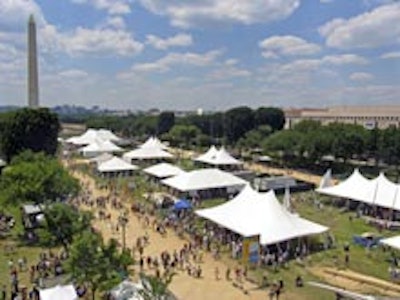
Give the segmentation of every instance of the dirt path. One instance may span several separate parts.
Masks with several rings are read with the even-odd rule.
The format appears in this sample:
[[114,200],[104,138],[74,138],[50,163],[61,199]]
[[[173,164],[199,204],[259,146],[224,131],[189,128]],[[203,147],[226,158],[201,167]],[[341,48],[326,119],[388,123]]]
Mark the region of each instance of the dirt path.
[[330,284],[347,290],[358,292],[366,294],[375,294],[384,295],[392,297],[399,297],[400,293],[400,286],[383,280],[348,270],[338,270],[330,268],[313,268],[309,270],[317,276],[323,279]]
[[[227,266],[221,261],[215,261],[209,253],[203,253],[203,263],[201,263],[202,273],[202,278],[198,279],[191,277],[185,272],[178,271],[178,274],[174,278],[171,287],[172,292],[180,299],[202,300],[205,299],[235,300],[244,299],[267,299],[269,291],[257,289],[257,286],[247,281],[243,283],[243,289],[233,286],[233,281],[228,281],[224,278]],[[162,251],[167,250],[171,252],[175,249],[179,251],[183,246],[186,241],[178,237],[171,231],[164,237],[150,228],[145,228],[143,222],[139,221],[138,217],[130,211],[129,220],[126,229],[126,246],[132,248],[138,237],[148,234],[150,243],[145,249],[144,255],[158,256]],[[116,233],[112,228],[111,224],[115,224],[120,212],[109,207],[107,209],[111,216],[111,223],[103,221],[95,220],[94,225],[102,234],[105,239],[114,238],[122,242],[122,232]],[[76,172],[73,174],[82,182],[89,187],[95,197],[105,195],[105,191],[97,189],[92,178]],[[279,299],[294,299],[292,294],[284,293]],[[220,272],[220,280],[215,280],[215,270],[217,267]],[[154,272],[151,269],[146,271]]]

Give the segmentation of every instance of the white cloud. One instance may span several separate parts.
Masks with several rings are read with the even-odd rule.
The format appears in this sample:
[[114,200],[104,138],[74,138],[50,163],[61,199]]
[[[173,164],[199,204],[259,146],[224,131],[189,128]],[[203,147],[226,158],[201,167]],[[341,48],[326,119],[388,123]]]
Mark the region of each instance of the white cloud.
[[350,74],[349,79],[353,81],[369,81],[373,79],[374,77],[373,75],[369,73],[360,72],[357,72]]
[[164,39],[154,35],[147,35],[146,38],[146,44],[148,44],[152,46],[157,49],[164,50],[166,50],[171,47],[182,47],[189,46],[193,44],[193,39],[191,35],[181,33],[174,36],[167,38]]
[[344,54],[340,55],[333,55],[325,56],[322,58],[322,62],[325,63],[335,65],[341,65],[352,64],[363,65],[368,63],[367,59],[361,56],[353,54]]
[[42,11],[35,1],[31,0],[0,0],[0,31],[5,30],[9,32],[22,31],[26,28],[29,16],[33,14],[36,20],[39,25],[44,23],[45,21]]
[[335,19],[327,23],[319,28],[319,31],[322,36],[326,38],[326,44],[329,46],[343,49],[356,48],[374,48],[387,45],[392,45],[400,43],[400,3],[392,3],[394,4],[382,5],[369,12],[364,13],[352,18],[346,20],[342,19]]
[[233,23],[251,24],[263,22],[269,22],[283,19],[291,15],[300,5],[300,0],[284,0],[280,1],[272,0],[254,0],[250,1],[236,0],[193,0],[189,1],[185,0],[139,0],[143,6],[155,14],[164,15],[169,17],[173,26],[186,28],[198,25],[206,25],[210,22]]
[[248,77],[252,75],[252,73],[248,70],[239,68],[232,65],[226,65],[221,67],[209,74],[209,78],[213,80],[221,80],[233,78],[238,77]]
[[68,69],[70,70],[65,70],[58,73],[58,75],[64,78],[76,79],[80,79],[88,77],[90,75],[85,71],[77,69]]
[[323,4],[331,3],[335,0],[320,0],[320,3],[325,3]]
[[263,49],[263,56],[267,58],[281,56],[295,56],[310,55],[318,53],[322,49],[316,44],[310,43],[301,38],[294,36],[286,35],[288,36],[273,36],[263,40],[259,42],[259,46]]
[[396,52],[391,52],[385,53],[380,56],[380,58],[385,59],[396,59],[400,58],[400,51]]
[[116,54],[122,56],[128,56],[137,54],[143,50],[143,44],[133,39],[133,38],[129,32],[119,29],[112,29],[108,28],[102,29],[91,29],[79,27],[72,32],[59,34],[58,39],[62,48],[67,53],[71,55],[98,54],[103,55],[111,55]]
[[106,26],[107,26],[118,29],[124,29],[126,26],[125,22],[123,18],[119,16],[111,16],[107,18],[106,22]]
[[130,5],[132,2],[132,0],[70,0],[74,3],[79,4],[87,4],[91,5],[97,9],[102,10],[106,10],[109,14],[114,15],[129,14],[131,11]]
[[202,54],[186,52],[188,53],[170,53],[165,56],[154,62],[148,63],[136,64],[131,68],[135,71],[152,72],[164,72],[170,70],[172,66],[179,65],[188,65],[202,67],[207,66],[213,63],[222,53],[220,50],[214,50]]

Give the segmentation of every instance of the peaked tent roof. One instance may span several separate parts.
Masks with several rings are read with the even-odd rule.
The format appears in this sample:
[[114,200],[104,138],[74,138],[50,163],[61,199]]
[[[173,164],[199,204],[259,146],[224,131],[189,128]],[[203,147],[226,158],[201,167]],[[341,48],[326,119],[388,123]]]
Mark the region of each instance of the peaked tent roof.
[[260,243],[264,245],[269,244],[273,244],[298,237],[322,233],[328,230],[328,228],[318,224],[299,217],[287,211],[277,200],[274,192],[260,193],[254,190],[248,184],[235,198],[221,205],[206,209],[198,210],[194,213],[204,218],[208,219],[245,237],[260,235]]
[[331,169],[328,169],[323,176],[320,182],[319,189],[320,187],[320,189],[329,187],[333,186],[332,176],[332,172]]
[[157,137],[151,136],[145,142],[138,147],[141,148],[159,148],[165,150],[169,149],[168,148],[167,146],[160,141]]
[[380,240],[380,243],[387,245],[398,250],[400,250],[400,235],[398,235],[393,237],[387,238]]
[[400,204],[399,185],[392,182],[383,174],[385,173],[381,173],[378,177],[372,180],[371,179],[371,184],[375,185],[374,194],[370,195],[371,199],[367,202],[371,202],[375,205],[387,208],[393,208],[400,209]]
[[316,189],[317,192],[327,195],[336,197],[347,198],[368,203],[372,203],[372,200],[370,196],[374,194],[375,190],[375,186],[371,184],[371,180],[367,179],[361,174],[356,167],[353,172],[348,178],[337,185],[329,187]]
[[55,300],[53,299],[62,300],[77,300],[78,296],[75,289],[73,285],[69,285],[63,286],[57,285],[56,287],[40,290],[39,289],[40,299],[43,300]]
[[128,163],[120,158],[114,156],[114,157],[109,160],[99,164],[97,168],[99,172],[111,172],[126,171],[130,171],[137,170],[138,168],[139,167]]
[[223,188],[237,186],[243,186],[248,183],[244,180],[230,173],[222,171],[218,169],[201,169],[188,172],[163,180],[162,183],[173,188],[183,192],[189,191],[204,190],[218,188]]
[[166,151],[160,148],[152,147],[145,147],[143,148],[138,148],[128,152],[123,155],[124,158],[132,160],[133,159],[137,160],[152,159],[169,159],[173,158],[173,155]]
[[80,153],[81,152],[85,155],[93,153],[97,153],[116,152],[120,152],[124,150],[110,141],[106,141],[98,139],[96,141],[80,149]]
[[220,149],[211,160],[206,163],[208,163],[214,165],[238,165],[242,164],[242,162],[233,157],[230,153],[228,153],[224,147],[221,147]]
[[77,145],[88,145],[97,141],[98,140],[106,140],[116,142],[120,141],[121,139],[114,134],[109,130],[105,129],[99,129],[99,130],[88,128],[84,133],[79,136],[75,136],[68,139],[67,140],[68,143],[71,143]]
[[99,164],[111,159],[111,158],[115,157],[112,154],[108,153],[103,153],[95,157],[90,159],[91,162],[96,162],[94,163]]
[[215,156],[218,152],[218,150],[213,144],[208,150],[207,152],[194,159],[196,161],[203,162],[207,162],[215,157]]
[[182,169],[176,166],[169,163],[161,163],[154,165],[147,168],[143,170],[145,173],[149,174],[158,178],[165,178],[178,175],[186,172],[182,170]]

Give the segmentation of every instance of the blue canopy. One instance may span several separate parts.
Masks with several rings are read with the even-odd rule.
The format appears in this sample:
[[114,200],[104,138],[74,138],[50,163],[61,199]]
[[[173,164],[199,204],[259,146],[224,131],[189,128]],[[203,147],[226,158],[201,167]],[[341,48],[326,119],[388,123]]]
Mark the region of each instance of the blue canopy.
[[174,210],[179,210],[188,209],[192,208],[192,206],[190,202],[188,200],[184,199],[179,199],[174,205]]

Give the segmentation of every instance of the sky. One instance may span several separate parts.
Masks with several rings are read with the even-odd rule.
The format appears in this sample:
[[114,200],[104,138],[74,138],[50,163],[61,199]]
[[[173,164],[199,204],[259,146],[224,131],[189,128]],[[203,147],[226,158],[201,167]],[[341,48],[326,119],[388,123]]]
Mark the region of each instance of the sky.
[[256,108],[262,106],[293,107],[324,107],[338,105],[369,105],[400,104],[400,1],[389,0],[0,0],[0,105],[27,105],[27,22],[30,14],[34,14],[37,25],[40,101],[41,106],[75,105],[123,110],[144,110],[154,108],[165,110],[221,110],[244,105]]

